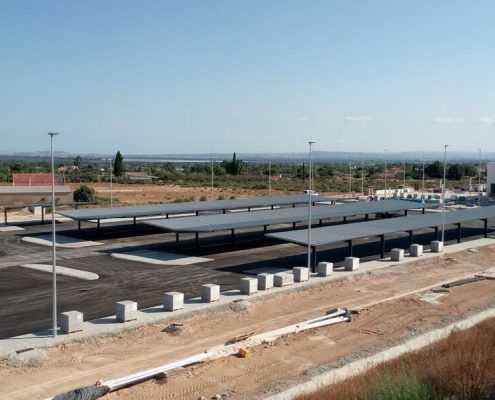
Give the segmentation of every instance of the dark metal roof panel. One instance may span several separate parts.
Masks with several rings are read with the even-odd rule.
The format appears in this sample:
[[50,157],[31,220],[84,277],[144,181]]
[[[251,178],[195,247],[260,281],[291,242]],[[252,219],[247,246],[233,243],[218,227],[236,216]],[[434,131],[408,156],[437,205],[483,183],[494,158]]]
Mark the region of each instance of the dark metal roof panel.
[[[399,232],[404,232],[417,229],[433,227],[442,225],[442,212],[436,212],[422,215],[417,215],[406,217],[402,217],[341,225],[316,228],[311,228],[311,245],[316,246],[371,236],[375,236]],[[495,218],[495,206],[488,206],[479,208],[453,211],[449,211],[445,213],[445,224],[453,224],[476,220]],[[266,236],[303,245],[308,245],[308,229],[300,230],[266,234]]]
[[[213,211],[239,209],[258,207],[268,207],[278,205],[303,204],[309,201],[309,197],[306,193],[297,195],[275,196],[268,196],[244,199],[221,200],[211,201],[172,203],[115,207],[83,209],[57,212],[60,214],[75,220],[87,220],[117,218],[125,218],[140,217],[157,216],[169,214],[184,214],[205,211]],[[328,197],[311,195],[312,202],[327,201]]]
[[[209,232],[269,225],[296,223],[308,220],[308,207],[297,207],[274,210],[210,215],[182,218],[164,219],[144,222],[147,224],[167,230],[178,232]],[[312,207],[312,220],[326,219],[338,217],[401,211],[423,207],[432,207],[429,205],[400,200],[384,200],[380,201],[353,203],[349,203],[338,205],[319,205]]]

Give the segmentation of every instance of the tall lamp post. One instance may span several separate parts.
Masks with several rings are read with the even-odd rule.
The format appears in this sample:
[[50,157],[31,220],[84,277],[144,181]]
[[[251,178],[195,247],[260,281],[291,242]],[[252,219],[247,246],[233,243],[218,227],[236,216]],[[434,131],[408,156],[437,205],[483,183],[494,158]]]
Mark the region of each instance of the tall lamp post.
[[210,153],[211,171],[211,200],[214,200],[214,166],[213,153],[212,149],[210,149]]
[[479,153],[479,158],[478,175],[478,206],[481,206],[481,148],[478,149]]
[[271,152],[270,150],[269,157],[268,175],[268,179],[269,189],[268,187],[269,192],[268,195],[271,196]]
[[364,151],[362,154],[362,158],[361,175],[361,191],[363,197],[364,195]]
[[445,200],[446,180],[446,155],[447,147],[450,145],[444,145],[444,167],[443,175],[442,196],[442,204],[443,208],[442,213],[442,244],[444,244],[445,234]]
[[53,321],[53,338],[57,338],[57,303],[56,280],[56,238],[55,215],[55,182],[54,161],[53,144],[53,140],[54,136],[59,135],[59,133],[51,132],[47,134],[50,136],[51,167],[52,177],[52,280],[53,292],[52,309],[53,313],[52,317]]
[[113,159],[111,156],[110,161],[110,207],[113,207]]
[[387,186],[387,149],[385,149],[385,161],[384,174],[385,196],[385,201],[387,198],[387,191],[388,193]]
[[311,270],[311,232],[312,210],[312,146],[315,142],[309,140],[309,179],[308,202],[308,238],[307,261],[307,267],[310,272]]

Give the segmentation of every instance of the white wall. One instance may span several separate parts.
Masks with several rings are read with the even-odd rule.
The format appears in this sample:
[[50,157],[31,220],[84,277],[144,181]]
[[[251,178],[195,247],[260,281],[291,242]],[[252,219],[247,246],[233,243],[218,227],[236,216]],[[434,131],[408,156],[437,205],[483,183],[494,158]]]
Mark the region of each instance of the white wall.
[[486,188],[488,195],[495,195],[495,186],[493,190],[492,189],[492,185],[495,185],[495,168],[495,162],[488,162],[487,165],[487,183]]

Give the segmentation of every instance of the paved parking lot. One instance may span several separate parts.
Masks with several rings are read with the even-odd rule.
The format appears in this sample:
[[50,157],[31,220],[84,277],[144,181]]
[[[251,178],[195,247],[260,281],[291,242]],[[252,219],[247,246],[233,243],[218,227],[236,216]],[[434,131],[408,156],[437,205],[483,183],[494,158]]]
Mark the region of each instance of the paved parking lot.
[[[59,312],[74,310],[83,311],[86,320],[114,314],[114,303],[123,300],[137,300],[139,308],[149,307],[162,303],[163,292],[180,291],[185,293],[186,298],[198,297],[201,283],[220,283],[222,291],[236,289],[246,270],[273,267],[292,267],[306,264],[306,248],[265,239],[261,230],[254,230],[237,235],[234,245],[230,241],[230,233],[208,234],[201,238],[200,247],[196,248],[193,235],[184,235],[178,249],[175,242],[175,235],[139,224],[136,230],[130,224],[113,224],[105,227],[99,234],[92,228],[78,231],[72,222],[58,223],[58,232],[68,236],[103,242],[105,245],[78,249],[59,249],[57,255],[57,265],[98,273],[101,279],[90,281],[61,276],[57,278]],[[51,263],[51,248],[22,241],[22,236],[50,233],[50,224],[24,225],[25,231],[0,233],[0,300],[2,304],[0,311],[0,339],[50,328],[51,324],[52,279],[50,274],[18,267],[22,263]],[[167,266],[147,264],[111,257],[110,252],[143,249],[194,256],[208,257],[211,261],[185,266]],[[354,255],[365,260],[378,258],[380,247],[378,237],[354,242]],[[341,264],[349,249],[345,243],[328,246],[318,251],[318,260],[334,261],[337,265]],[[482,223],[474,222],[463,227],[463,239],[482,237]],[[394,247],[408,248],[409,238],[406,233],[387,239],[387,251]],[[426,244],[433,240],[433,231],[415,232],[415,241]],[[457,230],[453,228],[447,231],[446,238],[452,241],[456,240]]]

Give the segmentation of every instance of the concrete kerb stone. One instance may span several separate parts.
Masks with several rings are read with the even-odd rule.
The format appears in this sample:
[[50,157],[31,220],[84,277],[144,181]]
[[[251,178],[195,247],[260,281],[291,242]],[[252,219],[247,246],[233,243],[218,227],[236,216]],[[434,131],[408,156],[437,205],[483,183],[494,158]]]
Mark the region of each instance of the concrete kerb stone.
[[278,273],[274,274],[274,286],[277,287],[282,287],[292,285],[294,282],[294,275],[291,273],[280,272],[282,273]]
[[217,301],[220,299],[220,286],[215,284],[205,284],[201,286],[201,298],[203,302],[209,303]]
[[272,289],[274,285],[274,281],[273,274],[267,273],[262,273],[257,275],[258,283],[258,289],[261,290],[265,290]]
[[164,294],[164,296],[163,307],[164,311],[168,311],[171,312],[183,309],[184,305],[184,293],[178,292],[168,292]]
[[332,274],[333,274],[333,263],[331,262],[319,262],[317,268],[317,275],[320,277],[326,277]]
[[240,290],[241,294],[247,295],[251,295],[257,292],[258,290],[258,279],[253,277],[245,277],[240,279]]
[[423,255],[423,245],[417,244],[411,244],[409,251],[410,256],[413,257],[419,257]]
[[[73,333],[69,335],[59,335],[54,339],[50,330],[22,335],[17,337],[0,340],[0,359],[6,359],[12,351],[22,350],[28,348],[48,348],[62,343],[85,340],[89,338],[113,335],[154,323],[164,323],[168,321],[187,318],[207,312],[229,310],[232,301],[246,299],[246,295],[241,295],[238,289],[222,293],[218,302],[214,303],[203,303],[200,298],[188,299],[184,301],[184,308],[171,313],[164,312],[162,304],[137,311],[137,319],[124,324],[116,322],[115,316],[109,316],[90,321],[83,322],[83,331]],[[277,296],[281,293],[303,291],[311,289],[319,285],[325,285],[329,283],[345,280],[354,275],[365,274],[384,269],[393,269],[398,265],[389,260],[375,260],[361,264],[361,270],[341,272],[325,277],[319,277],[312,274],[310,280],[302,282],[297,285],[286,286],[267,291],[265,290],[259,291],[248,298],[250,302],[264,301]],[[452,253],[472,248],[476,248],[495,244],[495,240],[488,238],[446,246],[443,253]],[[438,257],[442,254],[429,252],[424,254],[424,258]],[[404,265],[417,260],[414,258],[406,258],[400,265]]]
[[391,250],[391,261],[398,262],[402,261],[404,258],[404,249],[396,248],[395,248]]
[[299,283],[301,282],[308,281],[309,279],[309,269],[306,267],[294,267],[293,269],[294,281]]
[[441,241],[436,241],[436,240],[431,242],[430,247],[431,252],[438,253],[442,252],[443,251],[444,243]]
[[73,310],[75,311],[71,311],[60,313],[60,318],[61,332],[65,334],[69,334],[71,333],[83,331],[83,313]]
[[352,271],[359,270],[360,263],[360,259],[356,257],[346,257],[345,259],[345,263],[344,265],[345,271]]
[[137,302],[126,300],[127,301],[116,302],[116,321],[123,323],[130,321],[136,320],[137,316]]

